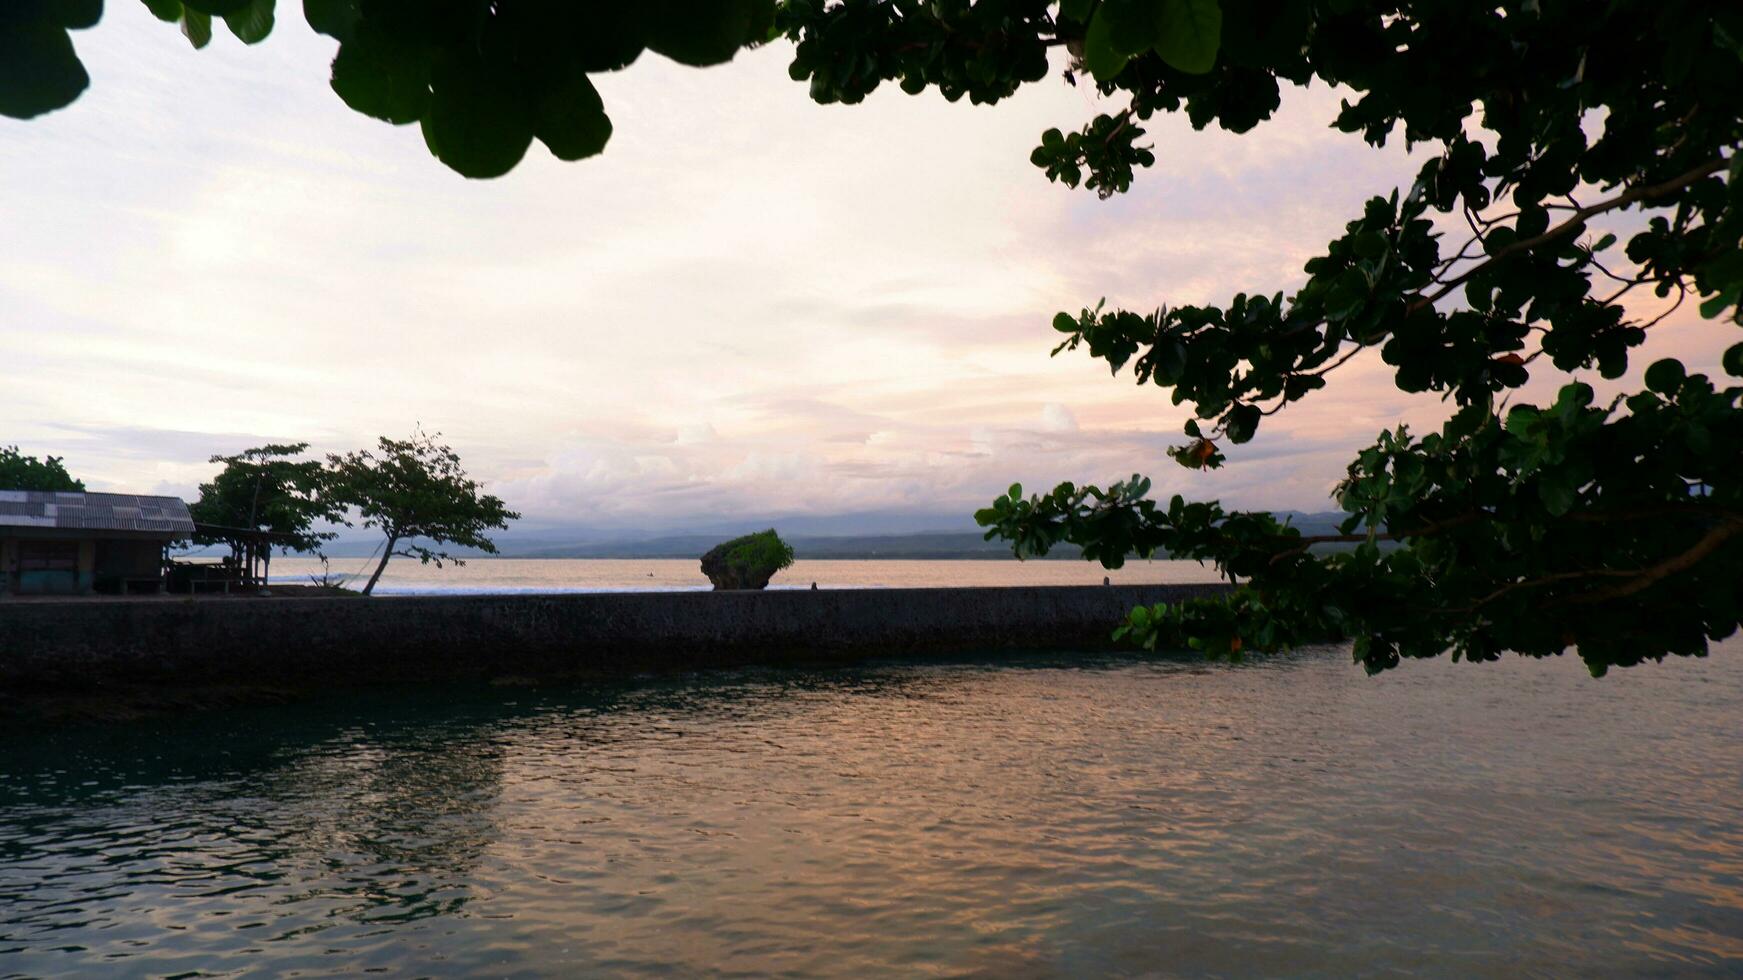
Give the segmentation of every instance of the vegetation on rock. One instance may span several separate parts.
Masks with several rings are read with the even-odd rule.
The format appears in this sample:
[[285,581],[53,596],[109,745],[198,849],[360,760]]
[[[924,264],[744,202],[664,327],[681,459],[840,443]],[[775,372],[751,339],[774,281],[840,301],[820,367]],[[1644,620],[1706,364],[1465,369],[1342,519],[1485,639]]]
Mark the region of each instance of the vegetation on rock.
[[716,590],[765,589],[774,574],[792,565],[794,558],[794,550],[771,529],[722,542],[701,557],[701,569]]

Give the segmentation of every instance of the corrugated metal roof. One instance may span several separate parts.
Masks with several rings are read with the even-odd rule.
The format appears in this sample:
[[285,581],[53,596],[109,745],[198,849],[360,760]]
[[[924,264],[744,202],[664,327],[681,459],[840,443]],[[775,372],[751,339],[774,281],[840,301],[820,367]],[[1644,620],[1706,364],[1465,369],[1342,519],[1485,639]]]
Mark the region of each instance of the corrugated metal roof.
[[105,493],[18,491],[0,490],[0,527],[23,527],[77,530],[152,532],[190,536],[195,529],[187,504],[179,498]]

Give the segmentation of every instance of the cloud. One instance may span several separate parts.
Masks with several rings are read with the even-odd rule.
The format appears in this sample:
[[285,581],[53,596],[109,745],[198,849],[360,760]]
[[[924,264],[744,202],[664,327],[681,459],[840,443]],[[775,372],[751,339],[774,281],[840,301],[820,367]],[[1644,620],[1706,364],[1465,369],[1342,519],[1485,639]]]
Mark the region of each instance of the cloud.
[[1057,403],[1049,403],[1042,406],[1040,427],[1043,432],[1056,433],[1070,433],[1078,431],[1078,423],[1073,413],[1064,405]]

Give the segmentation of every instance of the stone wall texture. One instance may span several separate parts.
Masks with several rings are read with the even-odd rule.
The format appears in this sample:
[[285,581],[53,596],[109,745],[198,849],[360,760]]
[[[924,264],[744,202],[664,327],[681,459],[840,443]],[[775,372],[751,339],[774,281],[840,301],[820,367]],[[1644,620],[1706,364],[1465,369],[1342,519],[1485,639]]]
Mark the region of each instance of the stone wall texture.
[[330,686],[391,681],[611,675],[769,663],[832,663],[888,655],[1047,648],[1106,649],[1112,629],[1134,605],[1213,595],[1225,587],[1209,585],[810,590],[796,591],[336,598],[161,598],[0,602],[0,687],[98,688],[119,683],[241,683]]

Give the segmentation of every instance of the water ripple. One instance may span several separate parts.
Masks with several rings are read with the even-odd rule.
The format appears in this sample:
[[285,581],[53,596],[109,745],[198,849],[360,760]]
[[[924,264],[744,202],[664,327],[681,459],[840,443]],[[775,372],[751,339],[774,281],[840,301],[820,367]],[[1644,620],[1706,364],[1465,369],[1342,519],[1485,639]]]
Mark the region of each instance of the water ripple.
[[1352,973],[1662,974],[1743,972],[1743,645],[1702,660],[1633,669],[1594,683],[1574,663],[1418,664],[1369,680],[1338,651],[1316,651],[1231,668],[1165,658],[1035,657],[1003,662],[895,662],[836,672],[749,671],[580,689],[400,692],[0,740],[0,975],[468,973],[812,976]]

